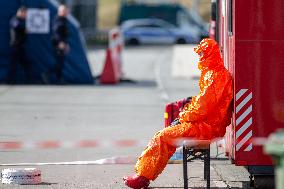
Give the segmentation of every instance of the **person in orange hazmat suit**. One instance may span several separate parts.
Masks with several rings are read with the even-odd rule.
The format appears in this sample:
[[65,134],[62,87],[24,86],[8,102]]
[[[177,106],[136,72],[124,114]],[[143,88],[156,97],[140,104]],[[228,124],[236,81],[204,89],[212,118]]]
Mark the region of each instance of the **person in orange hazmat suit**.
[[212,39],[207,38],[202,40],[198,46],[198,47],[193,50],[199,55],[199,60],[198,67],[201,71],[201,77],[199,83],[200,91],[198,95],[193,97],[191,101],[185,105],[178,118],[179,122],[178,124],[172,127],[168,127],[156,133],[146,148],[138,159],[135,168],[136,174],[132,176],[126,176],[123,178],[124,182],[128,187],[136,189],[146,188],[150,185],[150,180],[155,180],[165,167],[169,159],[174,153],[176,149],[175,140],[186,137],[202,140],[210,140],[217,137],[224,137],[226,126],[230,125],[232,111],[231,104],[233,93],[233,85],[231,75],[224,66],[219,50],[218,44]]

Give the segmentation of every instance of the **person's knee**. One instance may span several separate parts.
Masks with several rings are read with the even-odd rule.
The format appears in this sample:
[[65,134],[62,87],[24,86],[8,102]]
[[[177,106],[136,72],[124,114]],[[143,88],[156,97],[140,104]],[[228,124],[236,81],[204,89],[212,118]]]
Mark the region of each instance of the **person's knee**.
[[164,142],[169,143],[171,139],[172,140],[173,139],[170,135],[170,131],[169,133],[167,128],[164,129],[160,131],[156,134],[156,138],[160,139],[158,140]]

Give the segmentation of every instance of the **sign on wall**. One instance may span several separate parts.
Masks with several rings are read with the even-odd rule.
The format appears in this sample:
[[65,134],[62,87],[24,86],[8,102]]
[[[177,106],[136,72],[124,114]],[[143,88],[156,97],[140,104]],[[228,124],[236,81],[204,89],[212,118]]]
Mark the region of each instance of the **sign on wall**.
[[43,9],[31,8],[27,10],[26,26],[27,32],[31,34],[33,33],[36,34],[48,34],[50,31],[50,14],[48,9]]

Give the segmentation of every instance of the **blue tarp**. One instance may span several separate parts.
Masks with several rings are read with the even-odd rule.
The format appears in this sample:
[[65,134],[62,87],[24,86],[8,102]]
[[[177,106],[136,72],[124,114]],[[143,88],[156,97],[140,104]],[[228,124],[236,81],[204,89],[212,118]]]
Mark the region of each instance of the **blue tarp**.
[[[25,6],[28,8],[46,8],[50,10],[50,20],[52,21],[57,11],[57,5],[55,1],[51,0],[0,0],[0,72],[0,84],[5,82],[7,73],[10,67],[10,57],[11,53],[10,40],[10,30],[9,23],[12,16],[14,16],[17,10],[21,6]],[[69,83],[76,84],[90,84],[94,83],[86,55],[85,42],[79,30],[79,25],[71,15],[68,19],[69,36],[68,41],[70,47],[70,51],[67,55],[63,71],[64,80]],[[29,34],[27,39],[26,46],[28,59],[32,66],[32,76],[37,84],[43,83],[41,75],[48,70],[54,68],[55,63],[54,50],[51,41],[51,34]],[[17,83],[22,83],[25,81],[25,77],[22,66],[18,66],[16,78]],[[51,77],[51,82],[55,80],[55,76]]]

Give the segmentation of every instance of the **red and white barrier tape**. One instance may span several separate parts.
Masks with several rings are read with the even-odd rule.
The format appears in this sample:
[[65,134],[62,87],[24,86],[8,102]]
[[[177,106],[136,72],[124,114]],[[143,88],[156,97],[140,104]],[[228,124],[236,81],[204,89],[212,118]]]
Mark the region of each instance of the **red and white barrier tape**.
[[[120,140],[91,140],[69,141],[50,140],[42,141],[0,141],[0,150],[32,150],[39,149],[43,150],[48,149],[75,148],[124,148],[141,147],[145,147],[148,143],[148,141],[139,140],[131,139],[122,139]],[[181,138],[173,141],[172,144],[178,147],[184,145],[193,147],[197,145],[201,145],[208,144],[216,142],[220,148],[224,146],[222,139],[224,138],[217,138],[211,141],[205,140],[198,140],[190,138]],[[255,138],[251,140],[253,144],[261,146],[267,142],[267,138]]]
[[69,141],[50,140],[44,141],[1,141],[0,144],[0,150],[25,150],[44,149],[50,149],[71,148],[98,148],[102,147],[103,148],[107,147],[122,148],[128,148],[147,145],[147,141],[142,141],[130,139],[125,139],[123,140],[115,140],[109,141],[103,140],[105,141],[99,140],[91,140]]

